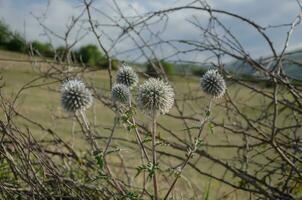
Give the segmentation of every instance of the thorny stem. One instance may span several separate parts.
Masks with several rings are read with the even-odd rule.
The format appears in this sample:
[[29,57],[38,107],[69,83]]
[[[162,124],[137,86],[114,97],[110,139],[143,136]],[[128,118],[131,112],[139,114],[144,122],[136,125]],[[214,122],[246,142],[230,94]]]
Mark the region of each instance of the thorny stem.
[[101,41],[101,35],[98,34],[96,29],[96,25],[93,23],[93,19],[92,18],[90,8],[91,10],[91,5],[93,1],[91,0],[84,0],[84,2],[86,9],[88,18],[88,22],[89,22],[92,33],[93,33],[97,40],[98,44],[101,48],[102,49],[109,64],[108,67],[109,81],[110,85],[110,89],[111,89],[113,84],[112,81],[112,59],[110,57],[108,52]]
[[74,147],[75,139],[75,126],[76,124],[74,120],[72,120],[72,142],[71,147],[73,148]]
[[[141,148],[141,158],[143,165],[144,163],[144,156],[149,164],[150,163],[150,159],[147,153],[143,143],[138,129],[136,125],[136,121],[134,117],[132,116],[131,118],[132,122],[131,122],[134,126],[136,137],[139,144]],[[144,171],[143,178],[143,190],[141,194],[141,198],[143,195],[146,190],[146,178],[145,173]],[[132,97],[130,93],[129,100],[129,104],[130,110],[132,107]]]
[[[93,133],[92,133],[90,128],[88,119],[84,111],[79,111],[79,113],[81,117],[85,127],[87,131],[84,131],[87,138],[92,148],[93,152],[93,154],[95,154],[99,152],[99,148],[96,142],[95,141]],[[113,182],[113,183],[118,190],[122,194],[124,194],[124,192],[122,188],[118,182],[115,179],[112,175],[111,169],[110,168],[105,159],[105,167],[108,174]],[[113,130],[112,132],[114,132]],[[77,114],[76,115],[77,117]],[[107,144],[108,146],[108,143]]]
[[93,133],[92,133],[90,128],[88,119],[85,112],[83,111],[79,111],[79,113],[82,119],[84,125],[86,129],[85,134],[85,135],[89,142],[91,146],[93,153],[99,152],[98,151],[99,149],[97,143],[95,142]]
[[105,148],[103,153],[105,158],[108,149],[112,141],[112,138],[114,133],[119,120],[118,116],[117,115],[114,119],[114,123],[112,129],[111,128],[111,133]]
[[[152,151],[153,167],[155,168],[157,164],[156,151],[156,111],[153,111],[152,122]],[[154,196],[154,199],[156,200],[160,199],[158,197],[158,188],[157,184],[156,169],[155,169],[153,177]]]
[[[150,162],[150,159],[147,153],[143,143],[139,132],[136,126],[135,128],[135,130],[136,136],[140,146],[141,146],[142,151],[144,155],[148,162]],[[132,118],[132,122],[135,127],[136,125],[136,122],[133,116]]]
[[[150,162],[150,159],[147,153],[143,143],[138,129],[136,125],[136,121],[134,117],[133,116],[131,117],[132,123],[133,124],[135,128],[134,128],[137,139],[140,146],[142,150],[144,155],[148,162]],[[132,108],[132,98],[130,94],[129,99],[129,107]]]
[[[184,161],[179,170],[179,172],[176,176],[170,187],[167,192],[164,198],[164,200],[167,200],[174,187],[180,176],[183,170],[188,163],[190,159],[196,150],[196,146],[194,145],[192,150],[191,150],[187,156],[186,160]],[[205,123],[209,120],[211,108],[212,102],[212,100],[210,100],[208,108],[206,112],[206,113],[205,117],[201,120],[201,122],[198,134],[197,140],[199,140],[201,136]]]

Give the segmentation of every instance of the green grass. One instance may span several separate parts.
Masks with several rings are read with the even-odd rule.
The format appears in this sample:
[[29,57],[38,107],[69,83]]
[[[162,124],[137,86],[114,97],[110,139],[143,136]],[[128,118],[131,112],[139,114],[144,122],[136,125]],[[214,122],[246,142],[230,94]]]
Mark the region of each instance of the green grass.
[[[29,88],[23,91],[16,105],[17,110],[26,116],[42,124],[46,127],[50,127],[66,142],[74,146],[80,151],[86,148],[87,144],[81,134],[77,132],[72,135],[73,120],[64,112],[60,106],[59,83],[51,79],[44,79],[36,82],[35,84],[39,84],[49,82],[46,86],[42,86]],[[0,51],[0,73],[3,78],[5,85],[2,91],[6,98],[11,98],[27,83],[40,76],[37,69],[43,69],[47,67],[41,63],[32,68],[32,63],[7,61],[1,61],[1,59],[28,59],[27,56],[20,54]],[[184,192],[191,187],[198,188],[205,193],[211,180],[211,186],[208,200],[216,197],[215,191],[220,188],[219,195],[232,191],[232,189],[221,184],[216,181],[200,176],[196,176],[195,172],[191,170],[185,170],[183,174],[183,179],[177,184],[176,191]],[[97,130],[100,135],[109,135],[109,130],[112,126],[114,115],[112,111],[101,103],[96,101],[93,108],[89,109],[88,114],[91,123],[95,123],[99,127]],[[257,116],[257,111],[251,108],[261,105],[265,99],[251,93],[248,89],[235,85],[231,84],[227,90],[236,102],[244,102],[252,106],[244,108],[244,112],[248,112],[250,116]],[[203,94],[199,91],[199,79],[196,77],[173,77],[171,80],[177,92],[177,98],[182,98],[188,91],[189,87],[195,95],[200,96]],[[108,96],[109,81],[107,71],[100,71],[85,73],[85,80],[97,87],[100,93]],[[227,141],[236,144],[242,143],[242,137],[234,137],[228,138],[220,128],[214,128],[214,134],[210,134],[208,128],[206,141],[210,144],[225,144]],[[164,126],[172,130],[181,138],[187,138],[186,134],[183,130],[185,126],[174,119],[163,116],[159,120]],[[199,101],[189,102],[185,107],[185,116],[190,116],[196,112],[201,112],[208,104],[209,99],[206,98]],[[139,159],[138,152],[130,150],[125,146],[121,146],[121,152],[134,168]],[[224,173],[220,167],[212,166],[212,163],[206,163],[204,159],[200,159],[198,165],[204,170],[215,175]],[[235,152],[229,149],[222,150],[213,148],[208,150],[211,154],[221,158],[231,158]],[[213,116],[216,120],[221,121],[228,120],[223,109],[218,106],[214,106]],[[116,136],[124,138],[134,138],[133,133],[129,133],[121,127],[115,132]],[[31,125],[31,130],[36,138],[44,138],[48,136],[45,133],[41,134],[41,130],[37,127]],[[147,123],[148,119],[138,112],[138,120]],[[20,126],[25,127],[30,125],[23,120],[18,120]],[[159,129],[161,137],[169,139],[169,135]],[[185,152],[176,152],[172,149],[168,149],[173,153],[177,153],[178,155],[185,156]],[[242,191],[235,194],[244,199],[245,195]],[[119,176],[123,176],[119,170],[115,168],[115,173]],[[179,164],[179,162],[171,158],[168,162]],[[117,157],[111,156],[112,162],[118,162]],[[194,123],[190,122],[189,126],[198,126],[198,122]],[[217,104],[222,103],[224,100],[217,100]],[[113,146],[121,143],[114,141]],[[176,108],[171,113],[176,114]],[[0,112],[0,118],[5,117]],[[133,175],[137,171],[131,171]],[[232,195],[227,198],[232,199]]]

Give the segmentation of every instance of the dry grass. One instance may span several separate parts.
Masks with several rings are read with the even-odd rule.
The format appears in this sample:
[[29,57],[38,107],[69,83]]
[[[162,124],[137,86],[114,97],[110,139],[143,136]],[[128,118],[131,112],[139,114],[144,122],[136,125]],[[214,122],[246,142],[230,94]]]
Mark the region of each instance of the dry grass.
[[[55,82],[44,86],[36,87],[25,89],[17,103],[17,109],[26,116],[42,124],[46,127],[50,127],[55,131],[68,143],[76,147],[79,152],[85,149],[86,143],[82,135],[76,132],[72,135],[73,122],[62,110],[60,106],[59,83]],[[41,64],[33,68],[31,63],[10,61],[1,61],[1,59],[29,59],[25,55],[0,51],[0,73],[5,82],[4,95],[13,97],[23,85],[41,75],[36,71],[37,67],[46,67]],[[98,128],[97,130],[100,135],[104,136],[108,135],[113,122],[114,114],[111,110],[99,102],[95,102],[94,107],[87,112],[90,119]],[[182,181],[178,183],[176,190],[184,191],[190,187],[196,187],[204,191],[210,180],[207,178],[199,176],[196,177],[194,172],[190,170],[185,170]],[[177,97],[181,98],[187,93],[189,88],[194,92],[199,92],[198,86],[199,82],[198,77],[174,77],[171,79],[177,92]],[[85,73],[85,80],[98,88],[98,92],[108,95],[109,84],[107,71],[100,70],[95,72]],[[265,100],[252,95],[249,90],[245,89],[237,85],[229,85],[229,92],[232,97],[240,102],[250,102],[249,105],[256,106]],[[242,138],[238,138],[234,137],[230,138],[226,135],[219,128],[215,128],[213,136],[207,129],[208,135],[206,141],[210,144],[224,144],[226,141],[237,144],[242,143]],[[184,138],[184,126],[178,122],[171,118],[161,117],[160,122],[166,127],[177,133],[179,137]],[[222,174],[221,168],[213,166],[209,163],[204,162],[205,160],[201,158],[198,163],[201,168],[210,173],[216,174]],[[135,164],[138,159],[138,153],[132,151],[127,148],[126,143],[121,152],[134,165],[129,167],[136,167]],[[207,150],[219,158],[231,158],[234,151],[226,149],[225,150],[212,148]],[[211,191],[219,191],[218,195],[226,194],[233,190],[215,181],[211,181]],[[193,107],[197,110],[207,105],[208,100],[204,99],[197,102],[190,103],[191,107],[186,108],[185,116],[191,116]],[[224,112],[218,105],[214,110],[213,114],[214,118],[220,121],[226,120]],[[133,133],[129,133],[121,127],[116,133],[116,136],[123,138],[129,138],[133,137]],[[45,137],[45,135],[41,135],[38,127],[31,127],[32,130],[36,137]],[[233,199],[233,195],[246,196],[241,192],[236,192],[226,198]],[[148,121],[140,113],[138,119],[144,122]],[[167,134],[160,132],[161,137],[166,138],[170,136]],[[48,82],[53,82],[53,80],[45,79],[37,83]],[[20,120],[20,124],[24,127],[28,125],[26,122]],[[164,161],[174,163],[180,162],[171,159]],[[211,198],[216,197],[216,192],[211,192]],[[253,109],[246,108],[246,112],[253,112]],[[117,161],[117,158],[112,157],[113,162]],[[184,152],[179,152],[179,155],[184,156]],[[114,142],[113,146],[119,144],[119,142]],[[191,127],[198,125],[190,123]],[[130,173],[137,173],[133,169]],[[120,173],[117,168],[115,173]],[[174,109],[172,113],[177,112]],[[75,129],[79,128],[76,125]],[[222,103],[218,101],[217,104]],[[1,113],[0,117],[3,117]]]

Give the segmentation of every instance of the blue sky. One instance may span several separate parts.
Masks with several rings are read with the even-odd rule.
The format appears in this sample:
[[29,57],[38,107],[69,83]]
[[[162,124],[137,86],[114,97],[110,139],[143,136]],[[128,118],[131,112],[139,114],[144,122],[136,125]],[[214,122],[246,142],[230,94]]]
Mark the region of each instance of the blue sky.
[[[56,46],[62,45],[62,41],[55,37],[45,35],[43,29],[33,16],[37,16],[41,17],[43,13],[46,13],[43,23],[59,35],[63,35],[72,16],[79,14],[82,8],[79,0],[0,0],[0,18],[4,20],[10,25],[12,29],[24,34],[27,40],[35,40],[50,41]],[[276,25],[290,22],[299,14],[299,9],[296,0],[208,0],[208,2],[213,8],[222,9],[239,14],[256,22],[263,26]],[[256,32],[250,29],[244,24],[232,18],[222,16],[222,20],[239,39],[251,55],[256,57],[269,55],[268,48],[260,38]],[[162,35],[167,38],[186,39],[194,39],[198,38],[200,34],[197,30],[193,30],[187,20],[196,15],[201,21],[207,17],[202,14],[191,12],[177,12],[170,17],[169,22],[169,29]],[[118,0],[120,6],[125,14],[129,16],[133,15],[137,12],[142,13],[154,10],[168,8],[172,6],[180,5],[191,1],[185,0]],[[275,46],[280,50],[284,42],[288,28],[277,28],[266,31],[272,39]],[[289,49],[296,49],[302,47],[302,28],[300,24],[295,30],[292,36]],[[100,9],[107,14],[114,15],[112,11],[110,0],[95,0],[95,7]],[[121,51],[129,49],[134,45],[130,41],[126,40],[119,44],[116,48]],[[95,39],[92,35],[88,34],[79,44],[78,46],[89,43],[96,43]],[[102,16],[95,12],[94,17],[101,23],[106,23],[106,19]],[[118,35],[117,31],[109,28],[103,31],[110,36]],[[197,55],[199,61],[205,57]],[[110,42],[104,41],[105,45],[110,46]],[[115,49],[111,52],[114,56]],[[170,50],[164,48],[164,52]],[[153,29],[162,28],[159,26]],[[46,9],[49,2],[48,11]],[[129,56],[135,57],[132,55],[126,55]]]

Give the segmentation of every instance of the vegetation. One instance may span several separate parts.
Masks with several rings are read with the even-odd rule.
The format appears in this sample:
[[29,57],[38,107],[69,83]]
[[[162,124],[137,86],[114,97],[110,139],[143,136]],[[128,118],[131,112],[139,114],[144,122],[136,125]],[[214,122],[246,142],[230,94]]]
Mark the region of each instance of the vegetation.
[[[52,127],[51,130],[55,132],[62,140],[72,146],[78,155],[85,155],[89,145],[87,144],[83,135],[79,134],[80,127],[76,124],[74,133],[72,130],[72,120],[65,120],[69,115],[62,110],[60,103],[60,97],[57,91],[60,85],[55,79],[47,78],[32,84],[42,85],[35,87],[31,87],[22,91],[20,101],[21,104],[19,112],[45,127]],[[11,62],[9,67],[4,63],[0,63],[0,70],[6,84],[6,86],[0,90],[6,94],[16,93],[20,87],[21,89],[23,84],[39,77],[39,73],[32,70],[30,63],[22,64],[22,68],[18,63]],[[104,188],[111,189],[106,182],[106,177],[102,178],[97,168],[90,169],[85,167],[85,163],[82,163],[83,167],[79,167],[79,162],[70,158],[67,164],[71,171],[70,175],[76,183],[82,184],[82,190],[90,194],[90,199],[95,199],[99,198],[103,195],[101,191],[93,193],[86,188],[87,174],[89,171],[89,176],[96,177],[92,184],[103,186]],[[102,137],[107,138],[110,134],[106,127],[111,127],[115,114],[110,108],[104,106],[95,98],[95,109],[99,112],[93,113],[93,109],[89,109],[87,112],[88,119],[92,122],[95,115],[97,124],[106,126],[104,130],[100,128],[102,133]],[[107,98],[111,95],[105,92],[109,85],[109,80],[106,71],[101,70],[84,73],[84,78],[90,83],[100,88],[97,92],[101,91]],[[130,170],[129,173],[134,176],[139,172],[139,167],[141,167],[141,173],[134,179],[139,180],[146,170],[144,166],[140,166],[140,156],[139,149],[134,145],[130,143],[130,150],[131,154],[126,154],[125,160],[131,161],[131,167],[138,167],[138,169]],[[53,138],[50,134],[41,130],[41,128],[19,117],[14,119],[16,123],[21,123],[30,127],[34,138],[41,141]],[[186,92],[186,87],[182,84],[186,82],[193,87],[198,87],[199,82],[197,78],[186,79],[178,76],[174,83],[177,91]],[[130,131],[125,130],[121,124],[116,128],[115,137],[119,137],[123,139],[131,138],[135,142],[134,131],[129,124]],[[124,148],[120,150],[114,148],[114,146],[125,145],[123,142],[113,141],[113,144],[108,154],[108,162],[115,162],[118,158],[119,151],[122,153]],[[68,196],[74,194],[67,190],[64,182],[57,183],[55,187],[51,186],[48,190],[54,194],[60,193],[62,195]],[[164,125],[171,130],[179,132],[182,126],[177,120],[170,119],[163,121]],[[181,187],[189,188],[185,179],[181,178],[178,180]],[[148,122],[148,118],[138,112],[137,118],[144,122]],[[112,173],[116,174],[120,174],[121,168],[117,166],[112,168]],[[215,135],[209,136],[209,141],[217,141],[216,136],[221,133],[216,131]],[[202,188],[206,188],[209,179],[205,178],[200,184]],[[144,134],[142,136],[146,145],[150,144],[148,135]],[[218,182],[212,180],[212,190],[220,187]],[[195,172],[188,168],[183,176],[186,176]],[[88,166],[96,161],[89,156],[85,158],[89,160]],[[10,181],[9,177],[0,176],[0,181]],[[98,140],[103,148],[106,144],[106,139],[102,140]],[[200,165],[205,169],[209,167],[211,163],[207,163]],[[40,67],[45,70],[49,68],[46,64],[41,64]],[[136,191],[129,191],[129,196],[136,196]],[[56,150],[69,151],[63,145],[62,147]],[[223,191],[227,192],[232,190],[224,186]],[[162,134],[162,139],[166,139],[168,135]],[[10,53],[6,58],[10,58],[15,55]],[[51,145],[47,147],[50,152],[53,148]],[[0,114],[0,120],[3,120],[4,115]],[[51,83],[45,87],[42,83]],[[75,186],[73,189],[76,194],[77,189]],[[161,184],[165,181],[160,179],[159,182]],[[55,115],[57,118],[55,121],[52,119]],[[194,181],[200,181],[197,176]],[[58,145],[63,143],[57,140]],[[242,97],[244,93],[249,91],[242,91]],[[160,149],[164,144],[159,144]],[[58,168],[64,172],[64,168]],[[174,159],[165,158],[170,161]],[[59,161],[53,164],[58,165]],[[168,175],[170,172],[163,172]],[[173,153],[178,153],[176,149]],[[15,184],[21,186],[19,182]],[[177,185],[175,189],[180,189]],[[51,84],[54,80],[55,84]],[[224,155],[223,151],[220,155]],[[6,52],[1,52],[2,55]],[[206,103],[206,100],[201,102]],[[75,69],[79,71],[82,69]]]
[[154,61],[153,61],[146,63],[146,72],[149,76],[154,77],[159,77],[160,75],[160,64],[163,67],[164,71],[168,76],[171,75],[175,74],[174,68],[173,64],[168,62],[164,60],[161,60],[159,66],[158,62]]
[[[0,48],[4,50],[14,51],[12,52],[26,53],[32,50],[34,55],[41,56],[49,58],[53,58],[54,56],[61,61],[65,61],[68,54],[71,55],[72,59],[75,61],[83,63],[90,67],[95,67],[108,68],[109,64],[107,60],[97,46],[92,44],[89,44],[81,47],[77,50],[68,50],[63,46],[57,47],[59,48],[55,48],[49,43],[45,43],[37,40],[27,43],[21,34],[12,32],[9,27],[5,22],[0,20]],[[119,61],[116,59],[112,59],[112,69],[116,70],[119,65]]]
[[101,64],[104,59],[104,57],[103,55],[97,47],[98,46],[93,45],[89,44],[91,45],[88,45],[81,47],[77,53],[76,53],[79,60],[91,67],[97,66]]
[[[95,12],[95,1],[82,1],[84,10],[72,18],[63,35],[65,46],[54,50],[54,61],[33,55],[27,60],[4,59],[7,52],[0,53],[0,70],[0,199],[122,199],[128,200],[227,199],[262,199],[293,200],[302,198],[302,142],[301,138],[302,122],[302,85],[296,84],[284,72],[288,42],[294,29],[299,25],[302,7],[296,18],[290,26],[279,25],[288,29],[284,45],[276,45],[263,25],[234,13],[216,8],[201,0],[197,0],[189,4],[177,5],[144,13],[125,15],[120,4],[112,2],[110,11]],[[127,64],[115,71],[99,69],[119,61],[103,56],[96,46],[90,45],[74,50],[75,43],[69,44],[69,33],[79,33],[79,26],[93,35],[106,54],[115,53],[149,61],[145,66],[148,74],[137,74],[137,70]],[[264,39],[262,45],[268,45],[271,56],[266,63],[252,57],[246,45],[237,36],[241,34],[225,21],[226,16],[240,22]],[[164,32],[170,29],[171,20],[176,14],[193,11],[195,15],[187,18],[181,23],[181,17],[176,17],[178,26],[192,29],[191,34],[174,37]],[[237,69],[242,67],[241,63],[249,63],[252,78],[229,72],[233,69],[223,62],[232,58],[240,61]],[[194,68],[198,60],[210,69],[201,78],[193,75],[183,68],[181,77],[176,72],[182,67]],[[14,33],[7,39],[5,47],[16,38],[12,49],[22,52],[23,37]],[[48,52],[49,45],[36,43],[34,48]],[[171,58],[182,65],[176,66],[160,58]],[[97,20],[101,16],[110,19],[108,23],[101,23]],[[74,62],[83,62],[87,68],[75,65],[68,65]],[[115,51],[125,41],[132,43],[124,46],[121,51]],[[271,87],[264,87],[262,81],[269,81]],[[199,23],[198,13],[207,23]],[[201,76],[205,71],[198,70],[195,75]],[[113,28],[119,34],[110,34]],[[24,55],[13,53],[17,57]],[[55,33],[45,29],[50,34]]]
[[[13,122],[22,124],[31,130],[34,138],[38,141],[43,141],[54,137],[47,132],[42,131],[36,123],[41,124],[44,127],[49,127],[64,141],[71,145],[79,155],[84,154],[89,147],[86,142],[85,137],[79,134],[80,129],[79,125],[75,126],[75,132],[72,131],[73,124],[72,120],[65,119],[68,115],[64,113],[60,105],[60,97],[57,90],[61,85],[54,79],[50,78],[46,78],[40,81],[32,83],[32,87],[22,90],[17,111],[25,117],[28,117],[35,122],[31,123],[19,116],[14,117]],[[119,151],[124,152],[115,148],[120,145],[124,147],[123,149],[128,148],[131,154],[123,154],[125,160],[131,160],[131,167],[138,167],[138,171],[134,170],[129,170],[130,176],[140,172],[136,180],[142,176],[143,172],[147,173],[148,167],[139,165],[140,161],[140,151],[131,142],[129,146],[123,140],[135,141],[133,126],[128,124],[129,132],[119,125],[115,132],[115,138],[120,138],[121,140],[114,140],[113,145],[108,156],[108,162],[116,162],[119,158]],[[0,63],[1,74],[6,85],[1,90],[3,94],[16,94],[23,85],[39,77],[39,73],[32,71],[32,66],[28,63],[23,64],[21,68],[19,63],[12,62],[8,68],[6,63]],[[187,185],[187,181],[185,177],[190,176],[193,183],[199,183],[201,188],[206,188],[211,180],[211,186],[210,191],[215,191],[217,188],[225,194],[225,199],[232,199],[236,196],[241,199],[247,199],[246,194],[239,192],[232,193],[233,189],[225,185],[222,188],[218,181],[209,179],[205,177],[196,176],[194,168],[187,167],[182,177],[179,178],[179,184],[175,186],[175,190],[182,190],[182,194],[186,197],[191,196],[182,189],[190,191],[190,186]],[[214,127],[206,125],[213,128],[206,128],[207,138],[207,144],[198,148],[209,148],[206,152],[214,155],[218,157],[227,157],[237,153],[227,148],[212,148],[211,144],[229,145],[229,143],[242,144],[240,136],[233,135],[229,138],[229,132],[225,133],[220,127]],[[90,198],[96,199],[104,194],[101,191],[91,194],[88,189],[86,192],[87,171],[90,176],[97,177],[94,181],[94,185],[104,186],[104,188],[110,189],[106,183],[106,177],[100,178],[103,172],[99,174],[96,168],[92,169],[81,167],[77,167],[79,163],[71,158],[67,158],[69,163],[68,166],[72,172],[70,176],[74,182],[83,184],[82,192],[91,195]],[[233,85],[229,83],[228,92],[231,98],[248,104],[254,108],[252,110],[243,105],[239,107],[243,113],[251,116],[257,116],[256,108],[261,108],[261,102],[269,100],[259,95],[254,95],[251,90],[239,85]],[[101,102],[96,99],[95,108],[98,112],[94,113],[92,108],[87,112],[88,118],[91,122],[96,118],[96,127],[102,124],[106,129],[98,128],[101,132],[102,139],[98,140],[102,146],[106,146],[106,140],[110,135],[110,131],[105,127],[111,127],[115,114],[109,107],[104,107]],[[164,125],[164,129],[159,128],[160,135],[158,147],[160,153],[165,146],[163,142],[173,136],[163,130],[167,129],[173,131],[182,139],[186,138],[182,130],[183,126],[178,119],[161,117],[160,125]],[[99,87],[105,98],[110,96],[105,90],[109,87],[108,80],[108,75],[104,70],[88,72],[82,75],[88,82]],[[188,79],[185,77],[174,77],[172,82],[178,94],[176,98],[180,98],[183,95],[188,95],[187,90],[187,86],[194,89],[198,89],[199,79],[192,77]],[[185,116],[195,116],[196,110],[202,110],[207,103],[207,99],[200,98],[193,105],[192,110],[188,109],[184,113]],[[209,173],[215,174],[219,174],[223,168],[212,168],[212,162],[201,162],[194,166],[201,170],[208,170]],[[59,190],[61,195],[71,195],[63,183],[57,183],[57,187],[49,186],[48,190],[56,195]],[[211,115],[216,117],[214,123],[227,122],[221,109],[213,109]],[[184,156],[181,151],[170,147],[169,154]],[[177,164],[178,162],[173,161],[175,157],[162,157],[165,161]],[[116,174],[120,174],[121,168],[117,166],[112,168],[112,173]],[[150,145],[148,134],[143,134],[144,142],[146,145]],[[137,112],[139,119],[146,123],[149,119]],[[239,179],[227,176],[226,180],[236,183]],[[1,175],[0,180],[10,182],[10,177]],[[69,151],[63,146],[57,149],[64,153]],[[215,192],[209,192],[209,199],[215,198]],[[95,162],[92,157],[86,157],[90,163],[88,166]],[[54,152],[51,145],[47,147],[47,151]],[[41,64],[42,69],[49,69],[47,65]],[[136,195],[136,191],[128,191],[130,195]],[[165,180],[160,179],[158,184],[164,184]],[[297,186],[295,190],[298,194],[301,188]],[[56,143],[63,145],[57,138],[55,138]],[[189,125],[194,126],[196,122],[189,122]],[[102,159],[98,158],[100,162],[100,166],[103,166]],[[178,114],[174,108],[171,114]],[[7,59],[16,55],[8,54]],[[3,120],[4,115],[2,113],[0,120]],[[7,167],[6,163],[2,163],[3,166]],[[197,92],[196,97],[202,93]],[[7,52],[1,52],[2,56]],[[129,120],[123,116],[123,120]],[[52,163],[58,165],[60,162]],[[282,125],[281,118],[279,124]],[[164,166],[160,166],[161,171]],[[45,87],[45,83],[50,83],[46,86]],[[193,159],[198,158],[194,155]],[[56,120],[52,119],[56,116]],[[62,170],[65,168],[58,168]],[[165,194],[160,193],[161,196]]]
[[10,30],[7,24],[6,24],[2,21],[0,21],[0,47],[7,50],[12,51],[25,53],[27,49],[26,43],[24,38],[18,33],[15,33]]
[[[34,55],[40,55],[46,57],[54,57],[55,54],[53,46],[49,43],[43,43],[38,41],[34,41],[31,43]],[[58,52],[58,49],[57,50]]]
[[6,24],[2,21],[0,19],[0,46],[1,48],[5,48],[7,43],[8,43],[10,37],[10,33],[7,31],[9,30],[7,24]]
[[192,73],[197,76],[201,76],[204,75],[207,70],[204,68],[200,67],[196,68],[196,67],[192,69]]

